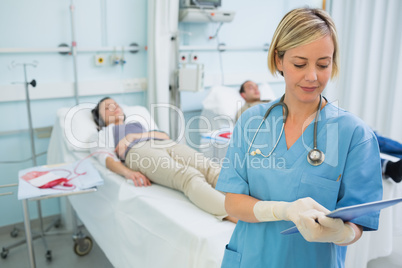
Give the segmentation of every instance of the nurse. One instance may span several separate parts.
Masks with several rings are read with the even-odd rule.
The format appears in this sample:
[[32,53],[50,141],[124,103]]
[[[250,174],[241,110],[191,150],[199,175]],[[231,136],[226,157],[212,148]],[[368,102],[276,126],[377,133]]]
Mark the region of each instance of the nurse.
[[[362,231],[377,230],[379,213],[363,216],[349,222],[325,217],[326,213],[335,209],[382,199],[382,182],[379,149],[374,133],[360,119],[328,102],[321,94],[330,78],[337,76],[339,51],[336,30],[333,21],[325,11],[318,9],[302,8],[290,11],[282,20],[274,33],[268,56],[268,65],[272,74],[279,72],[285,79],[285,95],[280,99],[288,106],[288,116],[284,118],[285,107],[276,106],[264,121],[263,117],[269,108],[280,100],[254,106],[243,113],[235,127],[230,145],[215,189],[226,192],[225,205],[228,214],[240,219],[225,251],[222,267],[287,267],[344,267],[346,246],[355,242],[361,237]],[[309,163],[308,154],[314,147],[315,135],[318,149],[325,155],[324,163]],[[296,225],[300,233],[284,236],[279,232]],[[316,134],[314,134],[315,117],[318,112]]]

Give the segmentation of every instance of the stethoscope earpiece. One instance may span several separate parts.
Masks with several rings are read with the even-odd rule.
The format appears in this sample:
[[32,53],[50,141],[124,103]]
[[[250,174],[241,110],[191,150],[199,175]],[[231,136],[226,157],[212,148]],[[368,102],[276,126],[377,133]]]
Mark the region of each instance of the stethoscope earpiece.
[[255,149],[257,150],[251,152],[250,154],[253,156],[257,155],[258,154],[263,155],[265,157],[259,149]]

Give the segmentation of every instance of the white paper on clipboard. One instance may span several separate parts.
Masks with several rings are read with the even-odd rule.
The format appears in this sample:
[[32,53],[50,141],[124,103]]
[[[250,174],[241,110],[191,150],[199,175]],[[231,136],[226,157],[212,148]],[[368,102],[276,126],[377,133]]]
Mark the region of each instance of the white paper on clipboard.
[[[349,221],[367,214],[375,212],[387,207],[392,206],[402,201],[402,197],[397,198],[372,202],[351,206],[340,208],[333,211],[326,215],[327,216],[333,218],[339,218],[345,221]],[[299,232],[296,226],[294,226],[281,232],[281,234],[285,235],[297,233]]]

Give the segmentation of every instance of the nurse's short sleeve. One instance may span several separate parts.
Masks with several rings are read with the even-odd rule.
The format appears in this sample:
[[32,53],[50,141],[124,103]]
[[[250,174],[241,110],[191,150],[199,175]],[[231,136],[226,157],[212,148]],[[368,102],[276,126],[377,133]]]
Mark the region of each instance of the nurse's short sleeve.
[[249,195],[249,187],[247,179],[247,155],[246,157],[247,148],[244,148],[246,143],[243,129],[240,123],[237,123],[233,131],[228,150],[227,151],[226,156],[223,160],[220,175],[217,182],[216,189],[223,192],[226,192]]
[[[382,180],[381,163],[379,149],[377,141],[373,134],[371,138],[364,140],[351,148],[348,154],[341,185],[340,194],[340,199],[338,200],[337,207],[342,207],[370,202],[378,201],[382,199]],[[350,221],[363,226],[363,230],[377,230],[379,221],[379,212],[375,212]]]

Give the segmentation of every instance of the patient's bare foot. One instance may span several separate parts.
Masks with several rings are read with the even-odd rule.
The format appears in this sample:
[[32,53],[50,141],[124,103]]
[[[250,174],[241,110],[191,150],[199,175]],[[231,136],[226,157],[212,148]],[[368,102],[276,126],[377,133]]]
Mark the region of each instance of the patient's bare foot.
[[238,221],[238,219],[234,217],[230,216],[228,216],[223,219],[226,220],[227,220],[232,222],[236,224]]

